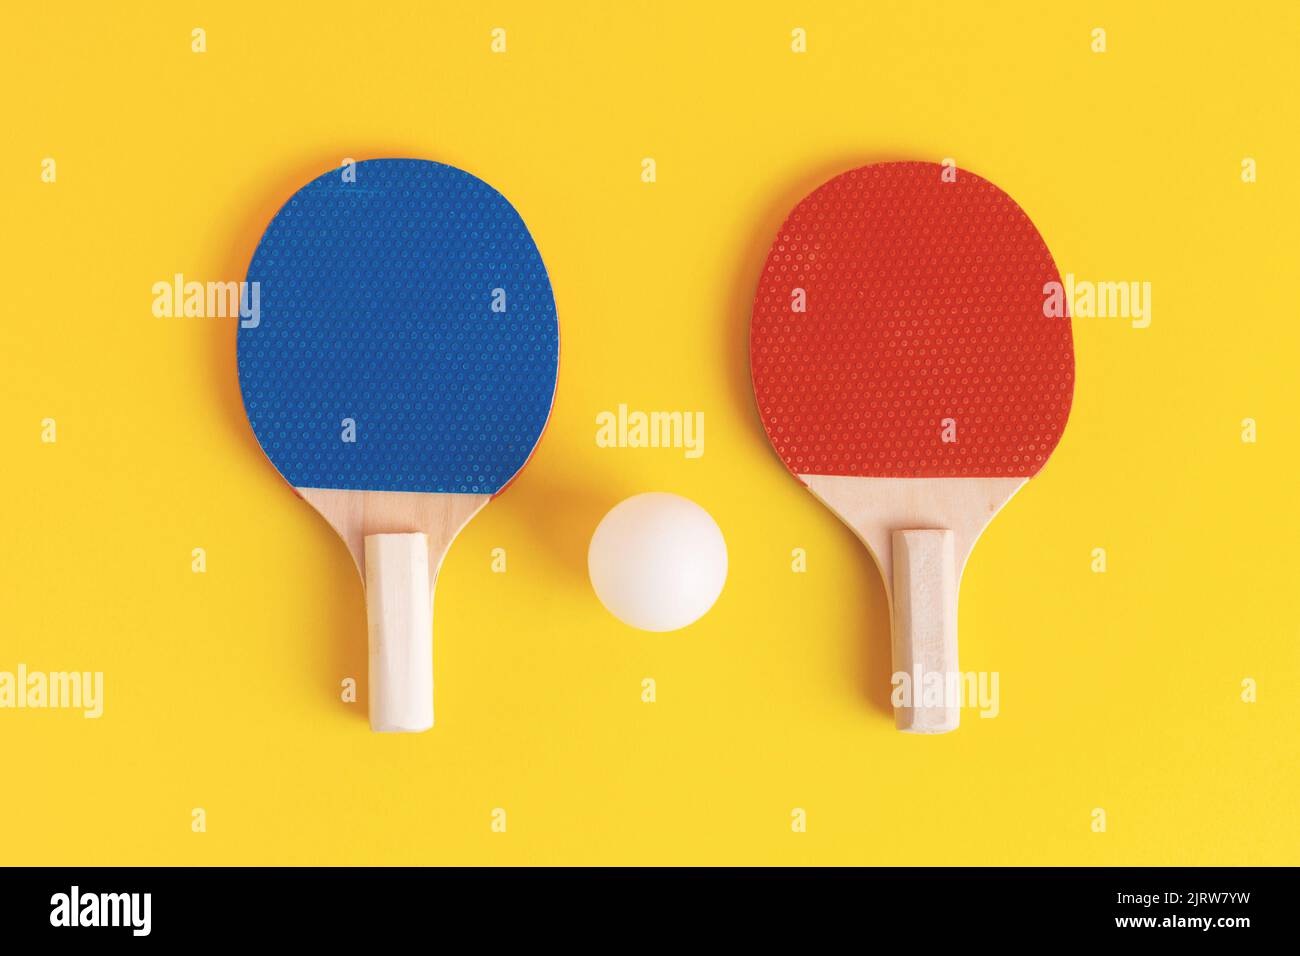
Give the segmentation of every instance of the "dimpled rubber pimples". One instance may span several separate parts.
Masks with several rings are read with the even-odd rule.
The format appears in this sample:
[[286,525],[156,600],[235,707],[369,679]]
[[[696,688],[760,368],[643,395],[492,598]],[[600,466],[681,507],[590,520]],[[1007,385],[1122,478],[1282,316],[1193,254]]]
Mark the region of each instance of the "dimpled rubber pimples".
[[291,485],[302,488],[496,494],[528,460],[550,415],[557,377],[558,329],[553,293],[541,257],[524,223],[506,199],[486,183],[456,168],[424,160],[382,159],[357,163],[354,183],[334,169],[305,186],[286,203],[268,227],[251,261],[247,279],[260,287],[260,317],[242,321],[238,336],[239,379],[248,417],[263,450]]
[[1074,361],[1069,317],[1045,316],[1046,286],[1061,279],[1047,247],[1026,214],[998,187],[962,169],[948,182],[939,164],[908,162],[865,166],[834,178],[803,199],[785,221],[764,266],[751,318],[751,369],[760,415],[774,448],[792,473],[872,477],[1031,477],[1042,467],[1064,431],[1073,396]]

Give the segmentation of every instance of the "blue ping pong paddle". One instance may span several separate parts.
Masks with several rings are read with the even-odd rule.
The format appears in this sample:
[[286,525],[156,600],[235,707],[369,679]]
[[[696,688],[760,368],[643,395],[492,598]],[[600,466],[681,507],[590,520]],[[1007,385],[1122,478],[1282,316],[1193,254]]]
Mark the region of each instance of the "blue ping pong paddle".
[[515,208],[490,185],[455,167],[414,159],[375,159],[324,174],[299,190],[271,220],[251,260],[247,281],[258,284],[260,307],[256,320],[240,322],[237,366],[246,413],[261,447],[288,483],[326,518],[348,545],[366,586],[369,633],[369,711],[375,731],[421,731],[433,726],[432,599],[438,568],[457,533],[528,461],[548,421],[557,380],[558,328],[554,297],[540,253]]

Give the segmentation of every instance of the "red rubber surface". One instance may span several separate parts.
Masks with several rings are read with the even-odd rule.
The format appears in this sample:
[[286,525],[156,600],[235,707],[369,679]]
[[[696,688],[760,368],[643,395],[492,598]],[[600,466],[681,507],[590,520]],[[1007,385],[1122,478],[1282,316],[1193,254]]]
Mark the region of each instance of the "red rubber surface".
[[[802,200],[784,223],[766,261],[753,308],[751,331],[751,369],[760,415],[774,448],[792,473],[878,477],[1028,477],[1040,471],[1063,432],[1072,402],[1074,367],[1070,320],[1044,316],[1045,284],[1061,279],[1046,245],[1024,212],[994,184],[961,169],[955,182],[943,182],[938,164],[912,162],[871,165],[835,177]],[[806,290],[806,313],[792,311],[793,289]],[[945,418],[955,420],[956,442],[942,442]]]

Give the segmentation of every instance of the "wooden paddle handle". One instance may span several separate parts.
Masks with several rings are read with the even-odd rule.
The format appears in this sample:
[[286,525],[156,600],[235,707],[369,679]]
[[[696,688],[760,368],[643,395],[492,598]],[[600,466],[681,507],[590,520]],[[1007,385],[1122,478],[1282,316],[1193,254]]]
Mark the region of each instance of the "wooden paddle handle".
[[432,599],[428,565],[428,537],[422,533],[394,534],[373,534],[365,537],[366,598],[369,636],[369,709],[371,729],[378,732],[420,732],[433,726]]
[[[895,708],[896,727],[905,732],[937,734],[958,728],[961,702],[952,695],[960,690],[957,648],[957,580],[954,533],[949,530],[895,530],[892,535],[893,596],[893,668],[896,679],[904,672],[911,697]],[[927,693],[931,696],[931,703],[926,705]],[[941,692],[935,685],[942,681]]]

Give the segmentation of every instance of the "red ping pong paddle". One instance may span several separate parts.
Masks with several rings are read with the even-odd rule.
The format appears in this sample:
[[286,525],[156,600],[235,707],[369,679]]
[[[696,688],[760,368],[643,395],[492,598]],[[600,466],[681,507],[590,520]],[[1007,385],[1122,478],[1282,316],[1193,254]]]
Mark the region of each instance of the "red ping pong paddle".
[[837,176],[803,199],[783,224],[766,260],[751,316],[751,369],[759,412],[770,441],[788,469],[862,538],[880,567],[892,603],[894,679],[906,672],[910,696],[895,700],[896,727],[915,733],[944,733],[958,727],[957,594],[961,575],[974,543],[992,517],[1045,463],[1063,433],[1072,403],[1074,367],[1070,319],[1045,316],[1046,285],[1061,279],[1046,244],[1025,213],[999,188],[968,171],[922,162],[872,164]]

